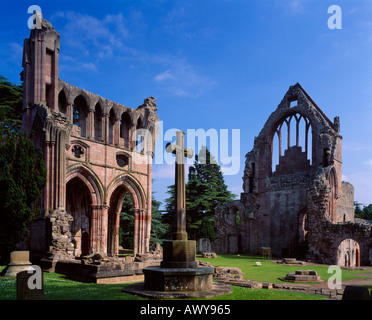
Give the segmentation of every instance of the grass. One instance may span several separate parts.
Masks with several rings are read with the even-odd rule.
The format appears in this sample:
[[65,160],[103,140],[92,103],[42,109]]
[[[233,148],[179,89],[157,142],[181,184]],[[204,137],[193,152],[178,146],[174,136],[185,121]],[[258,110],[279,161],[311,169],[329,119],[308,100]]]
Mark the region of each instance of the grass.
[[[278,279],[286,276],[286,274],[295,272],[297,270],[315,270],[321,278],[322,280],[327,281],[330,276],[332,276],[332,273],[328,273],[328,266],[309,265],[301,266],[291,266],[278,264],[269,260],[263,260],[261,256],[235,255],[225,255],[223,254],[214,259],[198,258],[197,259],[209,262],[214,266],[235,267],[240,268],[244,274],[242,278],[249,280],[274,283],[284,283],[286,282]],[[357,274],[364,274],[371,273],[371,279],[372,277],[372,271],[362,270],[342,270],[342,281],[346,281],[355,278]],[[261,262],[262,266],[257,266],[255,262]],[[362,278],[370,278],[368,277],[359,277]]]
[[[66,278],[66,276],[54,273],[44,273],[44,294],[45,300],[148,300],[148,299],[122,292],[121,289],[130,284],[90,284],[73,281]],[[323,280],[327,281],[330,274],[327,273],[328,266],[286,266],[274,263],[270,261],[264,260],[260,257],[243,255],[239,256],[235,255],[220,255],[215,259],[198,259],[210,262],[213,266],[239,267],[244,273],[244,278],[251,280],[280,283],[279,277],[283,277],[288,273],[300,269],[309,269],[316,270]],[[233,286],[233,293],[208,299],[208,300],[313,300],[326,299],[323,296],[264,289],[252,289]],[[0,300],[16,300],[16,277],[0,277]],[[355,274],[368,273],[368,271],[352,270],[343,270],[342,275],[343,281],[354,278]],[[260,261],[263,266],[256,266],[255,261]],[[5,267],[0,267],[0,271]]]

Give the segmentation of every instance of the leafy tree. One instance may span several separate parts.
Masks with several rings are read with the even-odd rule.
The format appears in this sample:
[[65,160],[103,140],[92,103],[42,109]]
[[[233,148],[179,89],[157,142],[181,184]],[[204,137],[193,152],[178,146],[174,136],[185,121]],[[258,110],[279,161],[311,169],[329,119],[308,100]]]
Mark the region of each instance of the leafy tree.
[[[120,217],[119,242],[123,248],[133,249],[134,245],[134,229],[135,221],[133,211],[133,203],[132,198],[128,192],[123,201],[122,212],[121,210]],[[154,193],[153,191],[152,200],[151,227],[150,243],[162,243],[163,236],[167,231],[166,225],[163,224],[162,219],[162,214],[160,208],[161,202],[157,201],[154,197]]]
[[152,202],[151,223],[151,229],[150,244],[154,243],[158,243],[162,244],[163,238],[166,233],[167,233],[168,229],[167,230],[167,225],[163,224],[162,219],[162,214],[160,210],[160,208],[161,202],[156,200],[154,197],[154,193],[153,192]]
[[25,240],[29,235],[28,227],[36,215],[40,213],[36,205],[35,205],[41,194],[42,189],[46,183],[46,170],[43,159],[43,155],[40,150],[36,151],[33,142],[22,133],[17,134],[11,133],[5,140],[4,136],[0,145],[0,233],[0,254],[2,262],[7,260],[10,252],[15,250],[17,244]]
[[16,85],[8,81],[4,76],[0,75],[0,123],[2,138],[9,135],[10,131],[11,132],[19,133],[21,126],[22,112],[23,90],[22,85]]
[[361,209],[362,204],[356,201],[354,201],[354,205],[355,215],[356,218],[361,218],[362,216],[362,207]]
[[372,220],[372,204],[370,204],[361,208],[362,204],[356,201],[354,202],[355,216],[357,218],[368,220]]
[[122,247],[128,249],[134,249],[134,230],[135,220],[133,210],[133,201],[131,196],[128,191],[124,198],[122,208],[120,215],[119,239],[119,242]]
[[0,263],[7,263],[10,252],[15,250],[18,244],[26,239],[29,235],[29,227],[34,218],[38,215],[40,210],[36,205],[36,201],[40,198],[42,188],[46,185],[46,170],[41,150],[36,150],[31,139],[27,138],[24,133],[20,131],[21,125],[22,100],[23,92],[22,86],[18,86],[10,82],[4,77],[0,75],[0,222]]

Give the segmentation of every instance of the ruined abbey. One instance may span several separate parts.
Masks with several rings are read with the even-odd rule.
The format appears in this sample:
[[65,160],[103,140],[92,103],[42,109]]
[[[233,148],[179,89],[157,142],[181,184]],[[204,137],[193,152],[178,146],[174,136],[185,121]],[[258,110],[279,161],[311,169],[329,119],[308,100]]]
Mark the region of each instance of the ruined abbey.
[[[35,146],[43,150],[47,172],[47,184],[43,191],[40,201],[41,213],[32,225],[28,248],[33,254],[48,255],[54,259],[60,259],[100,252],[112,255],[118,254],[119,247],[119,216],[125,194],[128,193],[132,196],[135,219],[134,254],[143,253],[149,250],[150,230],[151,226],[152,160],[158,118],[155,98],[149,97],[136,109],[132,109],[99,96],[65,82],[58,77],[58,63],[60,47],[60,36],[50,23],[44,20],[41,29],[33,29],[30,36],[24,43],[22,80],[24,84],[23,115],[23,130],[32,135]],[[152,133],[152,140],[144,143],[141,133],[145,131]]]
[[[47,171],[47,183],[39,202],[40,214],[32,225],[27,247],[34,256],[48,256],[55,261],[98,253],[116,256],[119,250],[119,217],[125,195],[129,193],[133,201],[133,211],[135,218],[134,255],[148,252],[151,226],[152,163],[158,121],[156,101],[153,97],[145,99],[143,104],[134,110],[60,80],[58,74],[60,39],[59,34],[48,21],[43,20],[42,29],[32,29],[30,37],[24,43],[22,80],[24,85],[23,116],[23,130],[32,137],[36,147],[43,150]],[[218,235],[211,248],[218,253],[260,253],[263,247],[270,247],[275,257],[296,257],[324,263],[354,266],[371,264],[371,224],[354,219],[354,191],[352,185],[342,181],[342,141],[339,118],[330,120],[300,85],[291,86],[254,141],[253,150],[247,153],[243,181],[243,192],[239,199],[216,208],[215,216]],[[141,132],[149,132],[151,138],[145,141]]]
[[342,138],[340,134],[340,121],[337,116],[332,122],[316,104],[302,87],[298,83],[290,88],[277,108],[270,116],[259,134],[255,139],[253,150],[247,153],[243,181],[243,192],[238,200],[216,208],[216,225],[219,232],[213,248],[218,252],[228,252],[232,253],[245,252],[260,254],[263,248],[270,248],[274,256],[303,258],[317,262],[347,266],[370,265],[370,251],[372,247],[371,225],[364,221],[354,221],[354,187],[349,183],[342,181]]

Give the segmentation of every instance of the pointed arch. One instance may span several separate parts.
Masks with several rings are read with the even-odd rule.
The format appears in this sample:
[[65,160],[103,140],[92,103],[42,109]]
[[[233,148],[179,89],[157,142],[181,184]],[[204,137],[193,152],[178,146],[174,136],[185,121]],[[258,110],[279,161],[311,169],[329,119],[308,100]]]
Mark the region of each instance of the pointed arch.
[[78,177],[85,185],[88,189],[91,195],[92,205],[102,205],[104,197],[104,190],[103,185],[98,176],[89,168],[83,165],[72,165],[67,167],[66,184],[72,179]]
[[149,249],[150,234],[151,226],[151,209],[147,208],[146,203],[146,195],[141,185],[134,177],[129,174],[123,174],[114,179],[110,184],[108,188],[107,201],[109,208],[107,224],[108,228],[107,241],[107,252],[112,255],[118,254],[119,238],[120,213],[124,197],[128,191],[133,201],[134,227],[134,254],[147,252]]
[[327,210],[327,215],[329,219],[333,222],[335,222],[337,217],[336,216],[337,208],[338,188],[338,182],[336,170],[333,166],[329,171],[328,174],[328,183],[331,188]]
[[134,178],[131,174],[126,173],[116,177],[115,179],[111,181],[107,189],[106,203],[109,203],[111,197],[114,191],[119,187],[124,187],[132,195],[134,208],[138,209],[143,210],[147,209],[147,205],[146,194],[142,186],[138,180]]

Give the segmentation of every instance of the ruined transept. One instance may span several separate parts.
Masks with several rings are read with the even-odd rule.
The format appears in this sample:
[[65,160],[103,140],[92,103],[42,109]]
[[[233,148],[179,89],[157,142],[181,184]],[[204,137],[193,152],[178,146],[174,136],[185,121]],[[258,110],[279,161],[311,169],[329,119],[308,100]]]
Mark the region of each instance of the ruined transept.
[[371,245],[370,235],[371,225],[354,222],[354,188],[350,183],[342,181],[342,137],[340,133],[340,120],[336,116],[332,122],[316,104],[302,87],[298,84],[291,86],[276,110],[271,114],[260,133],[254,140],[254,148],[247,153],[243,181],[243,192],[240,199],[216,208],[215,218],[218,235],[213,248],[218,252],[246,252],[260,254],[263,247],[269,247],[274,255],[280,257],[297,257],[330,264],[351,265],[369,264],[369,252]]

